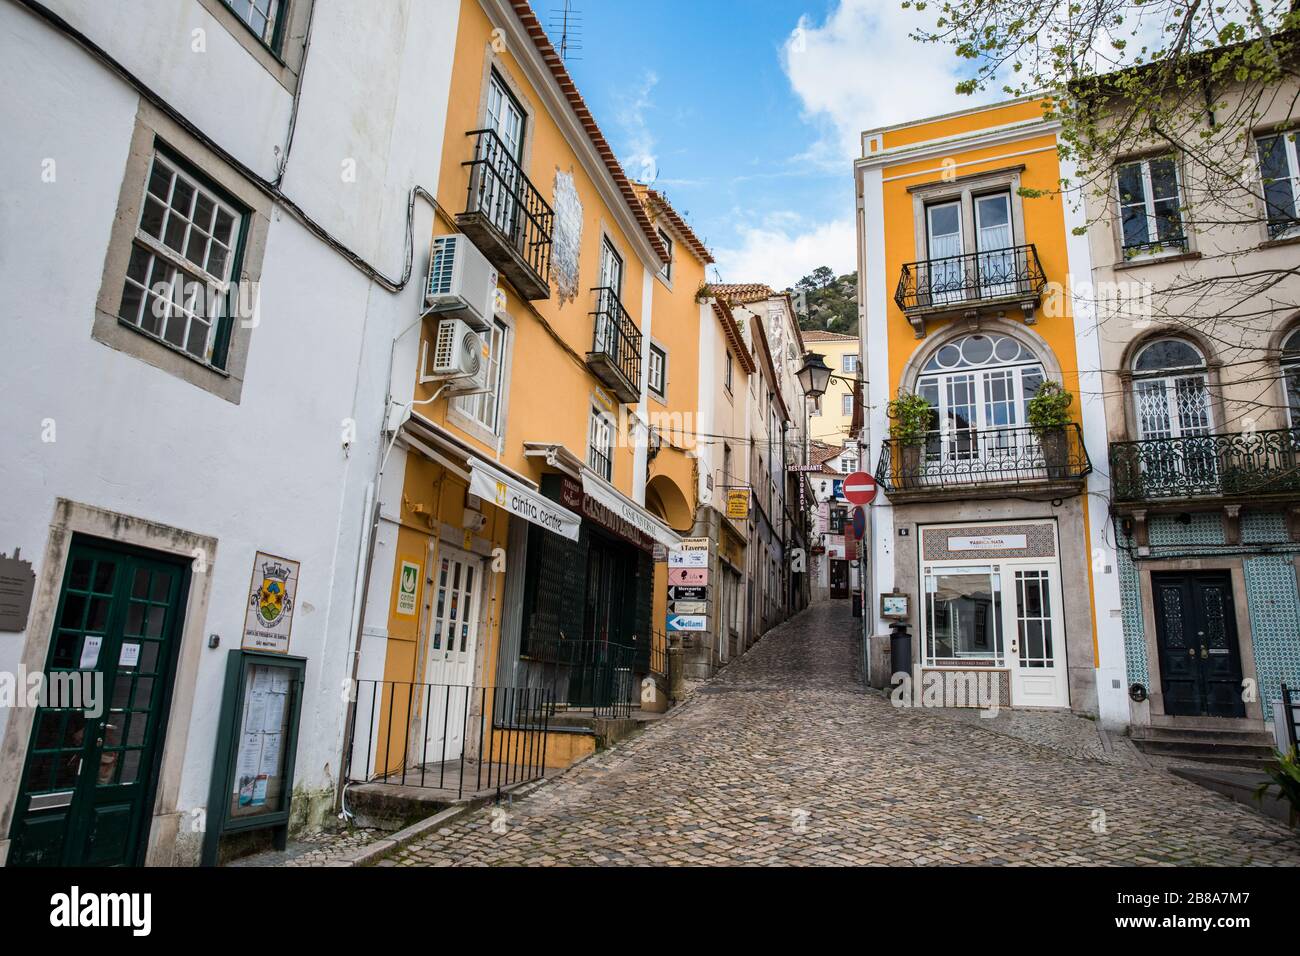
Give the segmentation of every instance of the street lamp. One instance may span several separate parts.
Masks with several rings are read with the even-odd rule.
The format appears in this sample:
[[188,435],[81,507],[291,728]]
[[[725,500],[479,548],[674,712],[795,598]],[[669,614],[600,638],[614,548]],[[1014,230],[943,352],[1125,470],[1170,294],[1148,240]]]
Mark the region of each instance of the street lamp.
[[817,353],[809,352],[805,356],[803,365],[796,375],[807,397],[815,399],[821,398],[826,393],[832,374],[831,368],[826,364],[822,355]]

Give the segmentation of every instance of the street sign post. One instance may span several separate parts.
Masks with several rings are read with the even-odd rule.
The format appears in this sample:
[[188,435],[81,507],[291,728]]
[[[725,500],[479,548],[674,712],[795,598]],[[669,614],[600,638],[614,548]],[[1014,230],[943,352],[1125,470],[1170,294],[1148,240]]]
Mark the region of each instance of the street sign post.
[[707,618],[705,615],[682,615],[674,614],[669,616],[667,623],[670,631],[677,632],[703,632],[708,630]]
[[849,502],[855,505],[863,507],[870,505],[876,498],[878,491],[877,484],[872,476],[864,472],[856,472],[844,480],[844,495]]

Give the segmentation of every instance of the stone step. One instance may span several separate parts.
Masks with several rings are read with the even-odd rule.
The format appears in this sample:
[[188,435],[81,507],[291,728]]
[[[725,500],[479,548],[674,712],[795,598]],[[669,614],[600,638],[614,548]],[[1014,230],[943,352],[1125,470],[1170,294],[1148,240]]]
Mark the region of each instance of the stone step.
[[1133,736],[1134,742],[1145,741],[1194,744],[1241,745],[1264,747],[1272,750],[1273,740],[1271,736],[1261,731],[1247,731],[1228,729],[1199,729],[1156,727],[1134,729]]
[[1167,759],[1184,760],[1230,766],[1237,766],[1261,769],[1274,763],[1274,755],[1271,747],[1245,744],[1220,744],[1205,742],[1160,741],[1148,739],[1135,739],[1134,743],[1142,752]]

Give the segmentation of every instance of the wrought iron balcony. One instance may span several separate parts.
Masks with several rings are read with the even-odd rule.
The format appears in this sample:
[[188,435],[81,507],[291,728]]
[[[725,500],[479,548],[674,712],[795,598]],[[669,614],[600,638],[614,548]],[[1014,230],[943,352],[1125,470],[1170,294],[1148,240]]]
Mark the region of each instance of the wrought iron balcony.
[[991,311],[995,308],[1019,307],[1030,324],[1046,286],[1046,279],[1034,245],[1029,244],[910,263],[903,266],[895,297],[896,303],[923,336],[925,318],[972,311]]
[[876,473],[877,483],[892,496],[929,497],[954,493],[966,496],[979,489],[995,492],[1008,486],[1051,485],[1081,482],[1093,469],[1083,442],[1079,424],[1073,423],[1060,428],[1038,432],[1030,427],[952,430],[930,432],[922,444],[902,445],[891,439],[884,441]]
[[1113,497],[1117,503],[1157,502],[1171,499],[1224,498],[1259,498],[1300,495],[1300,429],[1273,430],[1112,443],[1109,454]]
[[510,150],[494,131],[482,128],[467,134],[476,138],[474,158],[464,163],[471,171],[466,211],[457,216],[457,224],[522,295],[531,301],[550,298],[549,278],[554,212],[524,173]]
[[614,290],[607,287],[593,289],[596,296],[596,309],[592,314],[594,321],[593,349],[586,356],[587,364],[601,381],[624,403],[637,403],[640,398],[642,336],[638,328],[624,308]]

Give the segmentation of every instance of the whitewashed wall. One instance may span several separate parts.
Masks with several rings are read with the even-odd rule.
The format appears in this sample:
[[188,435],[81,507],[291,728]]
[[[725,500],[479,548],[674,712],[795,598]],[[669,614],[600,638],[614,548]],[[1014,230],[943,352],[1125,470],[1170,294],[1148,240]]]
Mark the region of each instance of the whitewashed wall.
[[[296,777],[300,786],[322,791],[333,786],[340,752],[365,495],[374,475],[394,337],[417,318],[433,211],[416,203],[414,282],[401,294],[388,293],[276,206],[266,247],[258,326],[253,336],[240,404],[233,404],[91,338],[91,326],[138,105],[137,92],[62,35],[8,1],[0,6],[0,116],[5,145],[0,152],[0,288],[4,289],[0,479],[0,549],[34,561],[38,582],[56,497],[215,537],[219,544],[205,633],[221,635],[221,649],[202,651],[190,727],[173,722],[167,735],[189,734],[178,808],[182,814],[205,804],[227,650],[238,647],[254,554],[261,549],[303,562],[291,654],[310,658]],[[408,191],[418,183],[433,191],[438,175],[458,6],[453,0],[415,0],[365,5],[316,0],[312,42],[305,69],[297,131],[283,190],[341,241],[393,278],[403,273]],[[292,97],[198,2],[139,0],[89,3],[51,0],[51,8],[100,45],[229,152],[269,179],[285,141]],[[0,633],[0,670],[16,670],[27,635]],[[356,420],[357,442],[346,452],[342,445],[343,420]],[[413,337],[407,337],[397,363],[414,369]],[[55,183],[41,181],[44,159],[57,160]],[[194,29],[206,31],[206,53],[190,50]],[[57,441],[42,441],[44,419],[57,422]],[[345,163],[355,163],[355,182],[344,181]],[[0,709],[0,735],[10,714]]]

